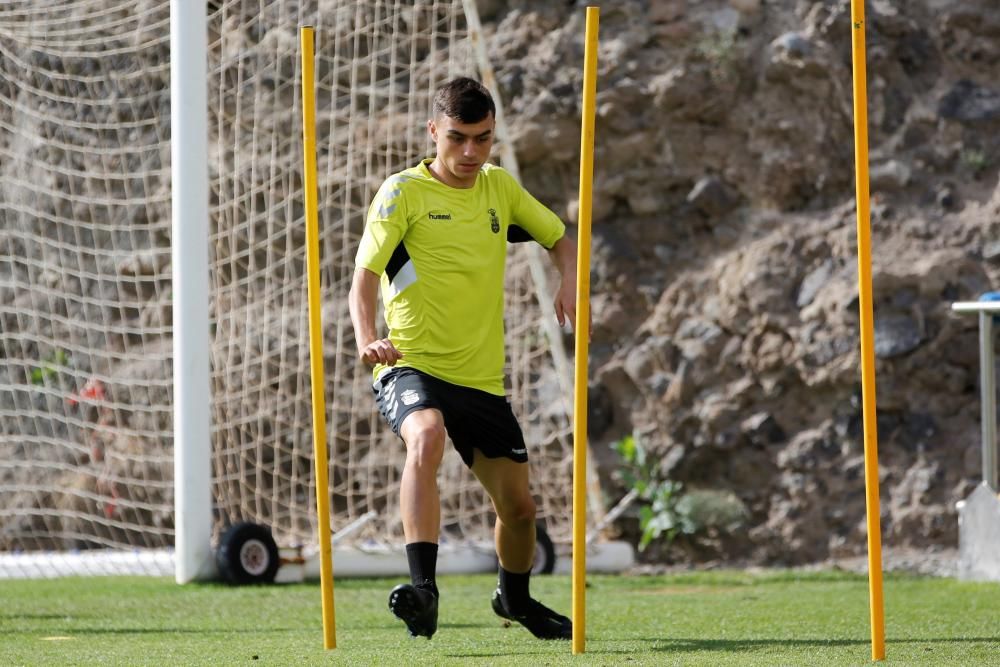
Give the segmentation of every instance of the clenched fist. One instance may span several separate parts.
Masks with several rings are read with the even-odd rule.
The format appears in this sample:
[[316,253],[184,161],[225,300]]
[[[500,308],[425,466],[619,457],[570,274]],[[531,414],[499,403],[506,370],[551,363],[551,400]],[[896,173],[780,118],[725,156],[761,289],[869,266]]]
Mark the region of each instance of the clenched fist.
[[360,357],[363,362],[369,365],[375,365],[380,363],[389,366],[394,366],[398,360],[402,358],[403,354],[398,350],[388,338],[385,338],[374,341],[360,349]]

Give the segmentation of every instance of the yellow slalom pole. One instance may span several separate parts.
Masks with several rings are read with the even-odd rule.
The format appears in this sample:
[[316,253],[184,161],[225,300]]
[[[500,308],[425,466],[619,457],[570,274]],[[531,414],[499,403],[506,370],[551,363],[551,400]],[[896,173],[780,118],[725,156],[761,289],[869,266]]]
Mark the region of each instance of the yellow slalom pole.
[[590,326],[590,266],[592,191],[599,7],[586,7],[585,56],[583,86],[578,228],[578,246],[575,343],[574,430],[573,484],[572,629],[572,655],[581,654],[585,652],[586,519],[587,493],[587,428],[588,362]]
[[879,478],[878,470],[874,343],[869,192],[864,0],[851,0],[855,145],[857,222],[858,268],[862,378],[863,420],[870,604],[870,618],[873,660],[885,660],[884,612],[880,528]]
[[314,27],[304,26],[299,29],[302,58],[303,153],[304,159],[304,191],[306,222],[306,259],[309,311],[309,331],[314,454],[320,558],[324,649],[336,649],[336,638],[333,581],[326,426],[320,295],[319,246],[316,162],[314,68]]

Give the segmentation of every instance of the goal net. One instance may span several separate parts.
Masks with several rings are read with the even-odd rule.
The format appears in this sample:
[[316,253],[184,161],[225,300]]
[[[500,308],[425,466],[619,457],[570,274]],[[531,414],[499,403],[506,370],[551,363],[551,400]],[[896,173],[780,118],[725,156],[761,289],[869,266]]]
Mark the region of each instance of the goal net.
[[[11,0],[0,9],[0,555],[162,549],[174,544],[174,495],[186,492],[173,470],[169,3],[163,0]],[[312,444],[302,171],[298,25],[317,26],[317,129],[324,350],[333,531],[373,512],[375,517],[351,536],[355,543],[401,543],[398,492],[404,449],[375,413],[369,370],[358,363],[346,302],[367,205],[383,179],[432,152],[424,127],[433,89],[453,76],[480,73],[459,1],[209,0],[209,126],[211,391],[212,507],[216,537],[228,524],[248,520],[270,526],[279,545],[315,543],[317,530]],[[510,395],[531,450],[533,482],[541,516],[556,541],[569,538],[572,446],[565,385],[554,368],[541,318],[554,316],[539,306],[528,265],[538,259],[526,245],[512,248],[507,285]],[[449,453],[440,473],[443,538],[458,541],[488,540],[493,517],[484,494],[456,455]]]

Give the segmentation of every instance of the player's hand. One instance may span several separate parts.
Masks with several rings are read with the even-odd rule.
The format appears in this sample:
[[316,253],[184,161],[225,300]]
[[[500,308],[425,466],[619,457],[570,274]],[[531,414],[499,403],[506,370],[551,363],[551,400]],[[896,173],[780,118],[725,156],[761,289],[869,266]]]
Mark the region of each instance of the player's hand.
[[[554,306],[558,323],[560,327],[564,327],[568,319],[574,331],[577,331],[576,292],[576,286],[572,281],[562,280],[554,301]],[[588,340],[590,339],[592,327],[592,315],[588,323]]]
[[373,366],[380,363],[389,366],[393,366],[404,356],[394,345],[388,338],[376,340],[360,349],[360,359],[365,363]]

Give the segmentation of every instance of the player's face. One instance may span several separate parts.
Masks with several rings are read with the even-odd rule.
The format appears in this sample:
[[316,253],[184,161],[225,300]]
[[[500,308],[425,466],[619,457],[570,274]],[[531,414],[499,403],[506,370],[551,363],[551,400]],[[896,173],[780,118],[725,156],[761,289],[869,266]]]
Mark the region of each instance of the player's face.
[[474,186],[478,172],[488,158],[494,141],[495,118],[490,114],[480,122],[468,124],[444,115],[439,115],[428,122],[428,128],[436,146],[437,156],[431,168],[437,177],[452,187],[469,188]]

